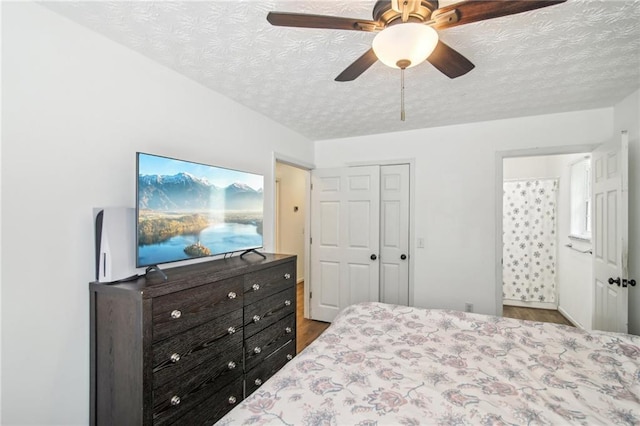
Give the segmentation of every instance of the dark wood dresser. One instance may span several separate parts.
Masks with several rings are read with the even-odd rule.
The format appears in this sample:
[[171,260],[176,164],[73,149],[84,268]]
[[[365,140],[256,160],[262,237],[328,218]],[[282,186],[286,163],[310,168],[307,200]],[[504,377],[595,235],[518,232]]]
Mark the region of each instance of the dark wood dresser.
[[156,272],[132,282],[112,285],[90,283],[90,424],[95,425],[189,425],[212,424],[258,387],[296,355],[296,256],[267,254],[266,260],[252,253],[243,258],[235,257],[168,269],[164,271],[168,277],[166,281]]

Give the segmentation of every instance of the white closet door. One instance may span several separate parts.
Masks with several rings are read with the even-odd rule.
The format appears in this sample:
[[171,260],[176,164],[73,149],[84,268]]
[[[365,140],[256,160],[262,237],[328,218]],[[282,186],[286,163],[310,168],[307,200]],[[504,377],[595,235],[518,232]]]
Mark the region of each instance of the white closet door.
[[628,134],[623,132],[621,141],[601,146],[592,153],[592,167],[593,181],[592,203],[593,231],[592,236],[594,264],[594,314],[593,329],[626,333],[628,318],[628,169]]
[[381,179],[380,186],[380,216],[381,220],[380,243],[380,298],[382,302],[403,305],[409,305],[409,164],[382,166],[380,170]]
[[380,172],[378,166],[367,166],[335,169],[320,169],[312,171],[311,254],[311,319],[331,322],[340,310],[351,304],[363,301],[379,301],[379,214]]

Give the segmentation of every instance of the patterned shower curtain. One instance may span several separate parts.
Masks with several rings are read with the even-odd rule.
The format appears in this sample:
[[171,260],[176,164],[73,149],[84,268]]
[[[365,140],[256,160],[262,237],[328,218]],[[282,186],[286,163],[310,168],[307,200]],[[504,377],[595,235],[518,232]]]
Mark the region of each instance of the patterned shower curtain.
[[504,181],[503,191],[503,298],[507,300],[546,302],[556,303],[556,282],[555,278],[556,262],[556,199],[558,179],[538,179],[534,180]]

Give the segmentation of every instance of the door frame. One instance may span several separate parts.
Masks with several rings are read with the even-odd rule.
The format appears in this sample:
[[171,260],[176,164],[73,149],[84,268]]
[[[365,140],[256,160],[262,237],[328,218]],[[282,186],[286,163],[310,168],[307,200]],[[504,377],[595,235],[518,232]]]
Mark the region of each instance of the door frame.
[[408,164],[409,168],[409,239],[408,258],[409,262],[408,266],[409,270],[409,298],[408,300],[409,306],[415,306],[414,299],[414,257],[415,249],[417,245],[415,239],[415,186],[415,158],[398,158],[400,159],[349,162],[345,163],[343,167],[370,166],[382,166]]
[[496,170],[495,177],[495,264],[495,289],[496,316],[503,316],[502,290],[503,272],[502,258],[503,254],[503,243],[502,239],[503,225],[503,160],[506,158],[529,157],[570,154],[589,153],[595,149],[599,144],[593,145],[576,145],[560,146],[538,147],[514,150],[496,151],[495,158],[495,166]]
[[[274,151],[272,155],[271,176],[273,176],[275,186],[276,167],[276,163],[282,163],[307,171],[305,185],[305,209],[304,228],[305,232],[304,257],[304,281],[307,285],[304,286],[304,311],[303,315],[305,319],[310,317],[309,308],[309,303],[310,263],[310,241],[309,236],[310,232],[311,204],[311,193],[310,186],[311,170],[315,168],[314,164]],[[277,226],[275,214],[276,204],[276,199],[275,194],[270,201],[270,207],[274,213],[272,226],[274,237],[274,248],[275,244]]]

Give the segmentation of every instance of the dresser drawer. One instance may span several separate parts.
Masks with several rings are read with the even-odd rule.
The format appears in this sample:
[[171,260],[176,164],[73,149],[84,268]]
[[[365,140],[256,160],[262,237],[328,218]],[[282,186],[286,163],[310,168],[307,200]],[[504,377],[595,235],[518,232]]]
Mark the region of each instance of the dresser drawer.
[[268,296],[279,292],[285,289],[289,286],[294,286],[296,282],[296,274],[295,269],[297,265],[293,262],[288,262],[284,264],[252,273],[246,274],[244,282],[244,291],[245,303],[249,304]]
[[217,392],[212,396],[205,400],[198,406],[197,410],[192,410],[187,413],[176,421],[173,425],[178,426],[212,425],[233,408],[242,400],[243,392],[243,382],[238,380]]
[[237,309],[242,309],[243,303],[242,297],[243,285],[242,276],[200,286],[159,297],[154,299],[152,308],[153,318],[153,342],[158,341],[203,323]]
[[245,345],[245,370],[249,370],[257,365],[290,340],[294,340],[296,336],[296,322],[295,313],[293,313],[274,324],[264,329],[260,332],[247,339]]
[[245,392],[245,397],[248,397],[252,393],[268,379],[272,376],[288,362],[295,357],[296,349],[296,343],[294,339],[280,348],[268,357],[257,367],[246,373]]
[[191,329],[184,333],[176,335],[153,345],[153,384],[155,388],[202,364],[215,357],[235,351],[243,345],[242,337],[243,318],[241,310],[236,310],[197,327]]
[[[224,387],[234,382],[242,382],[242,348],[237,349],[221,356],[217,359],[203,364],[196,370],[192,370],[153,390],[153,425],[165,425],[170,424],[190,411]],[[242,391],[238,398],[242,398]]]
[[293,285],[291,288],[258,301],[244,308],[244,330],[246,338],[275,323],[291,313],[295,312],[296,302],[296,289]]

